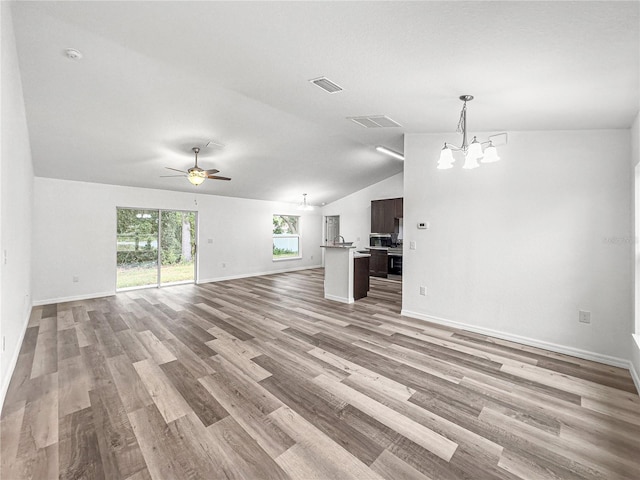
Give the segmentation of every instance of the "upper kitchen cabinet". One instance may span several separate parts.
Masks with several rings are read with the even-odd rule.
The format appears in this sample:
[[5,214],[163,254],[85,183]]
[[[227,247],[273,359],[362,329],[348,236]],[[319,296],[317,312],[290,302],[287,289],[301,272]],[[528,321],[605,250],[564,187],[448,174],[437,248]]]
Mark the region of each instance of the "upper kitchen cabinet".
[[398,219],[403,217],[403,198],[396,198],[398,199],[377,200],[371,201],[371,233],[398,233]]
[[395,218],[399,218],[397,219],[403,218],[403,198],[395,198],[397,199],[393,199],[394,203],[395,214]]

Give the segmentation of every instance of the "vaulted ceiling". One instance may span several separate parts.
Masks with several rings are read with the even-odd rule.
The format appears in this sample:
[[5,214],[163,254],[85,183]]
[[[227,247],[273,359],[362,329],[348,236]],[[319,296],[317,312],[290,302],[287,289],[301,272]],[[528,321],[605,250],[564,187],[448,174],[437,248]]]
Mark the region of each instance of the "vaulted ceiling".
[[[232,182],[206,181],[197,192],[297,203],[305,192],[313,205],[331,201],[402,171],[402,162],[373,150],[379,144],[402,152],[404,133],[439,132],[445,140],[460,143],[455,131],[461,104],[457,96],[470,93],[477,98],[468,106],[469,129],[480,131],[628,128],[639,110],[639,2],[394,1],[384,2],[132,2],[43,2],[17,1],[12,9],[35,172],[37,176],[183,191],[195,191],[185,178],[164,178],[166,166],[185,169],[194,164],[190,149],[215,140],[225,148],[203,148],[199,166],[217,169]],[[386,115],[402,126],[367,129],[347,119],[363,115]],[[330,95],[308,81],[324,75],[345,89]],[[73,61],[64,54],[67,47],[79,50],[84,57]],[[435,161],[435,153],[424,161]]]

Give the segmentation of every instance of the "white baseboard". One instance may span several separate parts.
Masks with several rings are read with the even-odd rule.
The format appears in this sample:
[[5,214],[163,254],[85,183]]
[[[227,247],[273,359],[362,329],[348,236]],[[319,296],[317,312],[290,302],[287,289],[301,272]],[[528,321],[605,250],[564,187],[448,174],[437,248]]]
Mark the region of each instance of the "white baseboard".
[[353,298],[341,297],[333,295],[327,294],[325,294],[324,297],[326,299],[338,302],[347,304],[351,304],[355,302]]
[[0,413],[2,410],[7,392],[17,363],[24,338],[31,314],[33,308],[29,307],[27,316],[23,324],[22,330],[8,368],[5,376],[2,380],[2,384],[0,392]]
[[260,276],[291,272],[311,269],[320,268],[323,266],[321,265],[313,265],[311,266],[297,267],[291,268],[268,271],[252,273],[210,278],[208,279],[200,279],[197,284],[218,282],[223,281]]
[[477,333],[547,350],[613,366],[630,369],[630,362],[626,359],[605,355],[572,347],[521,336],[502,331],[485,328],[428,315],[403,309],[400,314],[413,318]]
[[[207,279],[202,279],[196,282],[197,284],[214,282],[259,276],[282,273],[304,270],[317,268],[321,268],[323,265],[311,265],[313,266],[298,267],[261,272],[237,275]],[[37,306],[83,300],[92,299],[116,295],[116,290],[105,292],[100,292],[82,295],[37,300],[33,302],[33,306]]]
[[42,300],[37,300],[33,302],[33,306],[37,306],[68,302],[75,301],[91,299],[104,297],[116,295],[114,290],[109,292],[101,292],[76,296],[55,298]]

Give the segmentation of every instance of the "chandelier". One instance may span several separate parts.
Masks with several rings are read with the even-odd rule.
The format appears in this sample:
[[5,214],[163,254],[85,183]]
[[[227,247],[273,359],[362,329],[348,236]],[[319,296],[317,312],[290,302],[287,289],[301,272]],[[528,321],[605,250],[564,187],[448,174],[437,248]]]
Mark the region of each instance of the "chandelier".
[[[473,100],[473,95],[463,95],[458,98],[464,102],[457,129],[457,133],[462,133],[463,137],[462,144],[459,148],[445,142],[443,149],[441,151],[437,167],[439,169],[451,169],[455,160],[453,156],[453,151],[462,151],[465,157],[465,161],[462,168],[467,169],[473,169],[480,166],[478,162],[487,163],[492,163],[500,160],[496,149],[491,140],[483,142],[479,142],[475,136],[469,145],[467,135],[467,121],[466,116],[467,102]],[[483,151],[485,144],[486,148]]]
[[307,194],[303,192],[303,199],[301,203],[299,204],[297,208],[298,210],[309,211],[313,210],[315,208],[311,205],[307,205]]

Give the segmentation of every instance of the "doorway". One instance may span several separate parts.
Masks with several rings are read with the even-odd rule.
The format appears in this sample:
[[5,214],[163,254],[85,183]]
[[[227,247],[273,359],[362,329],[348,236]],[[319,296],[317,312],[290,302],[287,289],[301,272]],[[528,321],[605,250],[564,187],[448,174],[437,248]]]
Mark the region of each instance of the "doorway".
[[334,241],[340,234],[340,216],[325,216],[325,245],[329,244],[329,243]]
[[195,282],[196,276],[196,229],[197,217],[196,212],[189,211],[158,210],[123,208],[117,208],[117,241],[116,290],[135,288],[155,287]]

